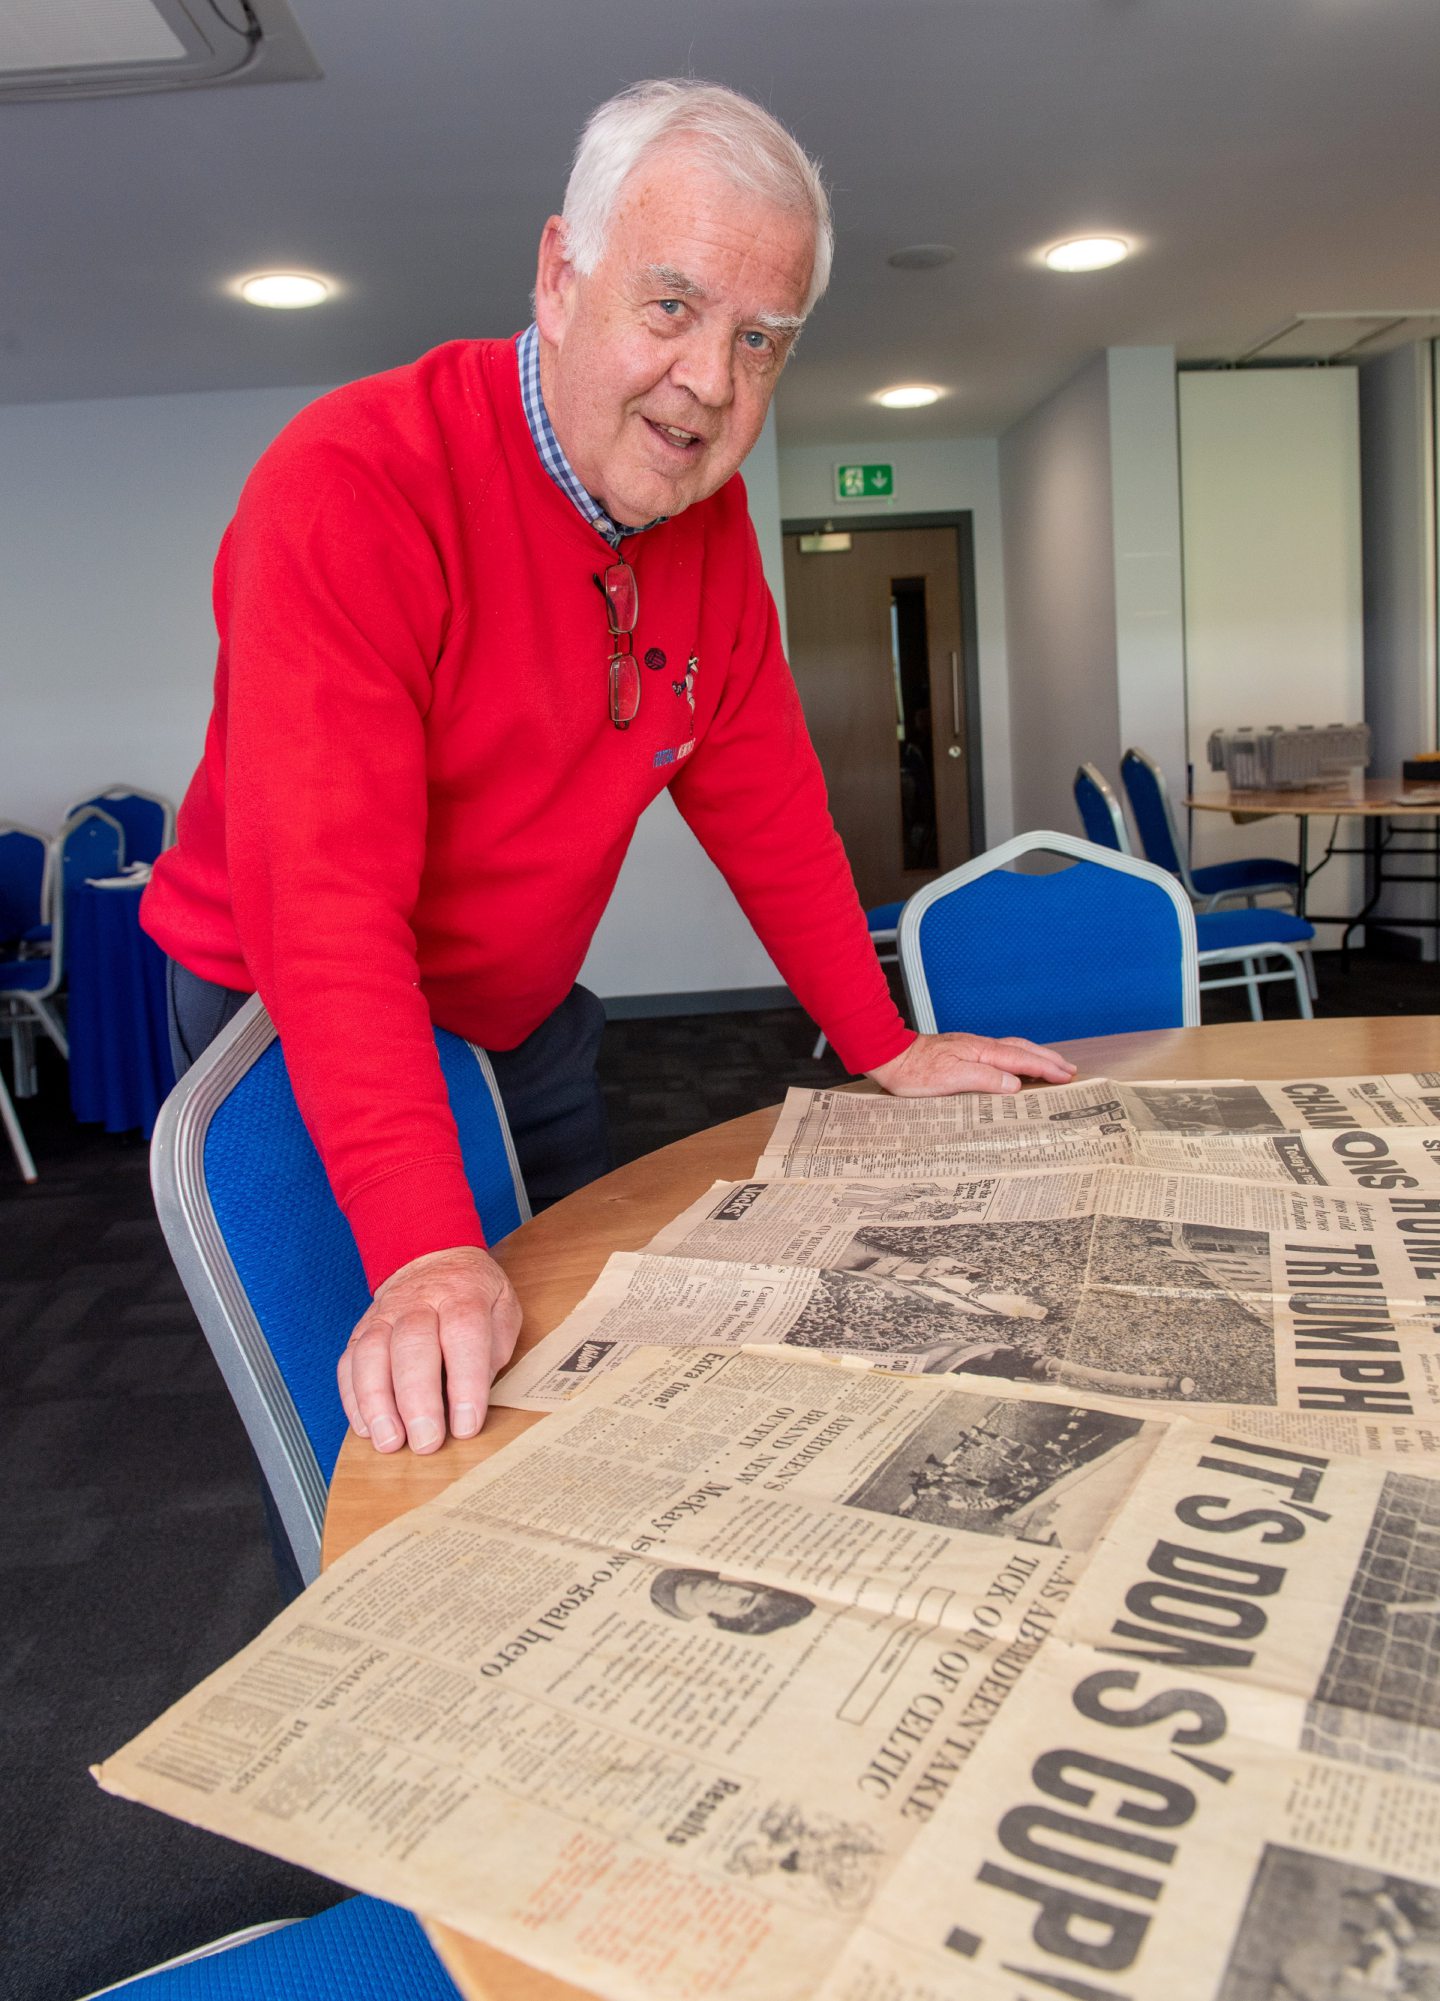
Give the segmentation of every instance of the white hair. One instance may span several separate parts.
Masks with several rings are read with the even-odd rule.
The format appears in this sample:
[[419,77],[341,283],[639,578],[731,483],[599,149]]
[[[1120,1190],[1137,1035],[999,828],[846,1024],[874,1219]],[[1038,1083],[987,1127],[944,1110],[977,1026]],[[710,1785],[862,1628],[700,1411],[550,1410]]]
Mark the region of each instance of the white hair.
[[664,144],[684,144],[744,192],[808,218],[814,226],[814,262],[803,312],[807,315],[828,284],[833,253],[833,228],[829,201],[819,169],[789,132],[762,107],[725,87],[696,80],[668,79],[638,82],[602,104],[589,118],[578,144],[563,203],[567,255],[581,275],[591,273],[603,255],[608,231],[624,182],[648,155]]

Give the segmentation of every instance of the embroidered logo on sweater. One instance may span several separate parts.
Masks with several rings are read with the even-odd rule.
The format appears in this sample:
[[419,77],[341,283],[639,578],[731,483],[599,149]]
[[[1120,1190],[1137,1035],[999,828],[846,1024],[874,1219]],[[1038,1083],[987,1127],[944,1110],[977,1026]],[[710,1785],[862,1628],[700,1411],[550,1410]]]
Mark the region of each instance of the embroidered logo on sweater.
[[677,697],[683,697],[687,702],[693,717],[695,709],[694,685],[699,664],[697,655],[692,654],[687,661],[686,672],[683,679],[672,681],[672,690]]
[[656,769],[682,760],[689,756],[695,746],[695,739],[690,739],[677,747],[663,749],[655,752],[652,762]]

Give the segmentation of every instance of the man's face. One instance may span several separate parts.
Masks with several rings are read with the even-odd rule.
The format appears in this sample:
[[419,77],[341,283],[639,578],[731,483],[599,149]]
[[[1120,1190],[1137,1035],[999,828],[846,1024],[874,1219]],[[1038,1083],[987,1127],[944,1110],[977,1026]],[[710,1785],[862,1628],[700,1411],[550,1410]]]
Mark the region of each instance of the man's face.
[[560,442],[583,485],[619,524],[635,525],[678,512],[716,491],[729,479],[756,441],[803,308],[813,260],[813,230],[808,220],[748,195],[676,145],[645,160],[627,179],[612,219],[605,252],[592,273],[581,277],[564,256],[562,226],[552,217],[542,239],[536,296],[542,390]]
[[766,1601],[768,1595],[763,1588],[751,1586],[738,1581],[716,1577],[688,1579],[677,1587],[674,1595],[677,1609],[686,1617],[717,1617],[736,1619],[747,1617]]

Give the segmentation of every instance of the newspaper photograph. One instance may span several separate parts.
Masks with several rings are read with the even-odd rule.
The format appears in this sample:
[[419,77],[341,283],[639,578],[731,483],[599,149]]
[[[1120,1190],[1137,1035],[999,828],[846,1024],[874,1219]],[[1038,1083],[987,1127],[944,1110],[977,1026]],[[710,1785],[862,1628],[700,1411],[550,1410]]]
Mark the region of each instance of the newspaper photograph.
[[790,1090],[755,1177],[922,1179],[935,1173],[1118,1164],[1365,1189],[1440,1187],[1440,1076],[1417,1075],[1262,1083],[1204,1081],[1126,1084],[1100,1079],[1060,1087],[930,1100],[897,1099],[857,1092]]
[[660,1235],[670,1254],[617,1253],[570,1316],[496,1380],[494,1401],[536,1411],[558,1407],[639,1345],[773,1345],[864,1359],[877,1368],[916,1374],[965,1373],[1150,1401],[1344,1412],[1432,1422],[1440,1415],[1440,1195],[1360,1197],[1107,1168],[1093,1173],[925,1183],[736,1183],[714,1190]]
[[653,1351],[337,1563],[253,1643],[96,1772],[102,1786],[420,1910],[607,1995],[807,1995],[923,1822],[908,1802],[923,1766],[927,1800],[939,1797],[1007,1707],[1056,1624],[1073,1584],[1165,1435],[1158,1420],[769,1356]]
[[1150,1459],[1122,1520],[1081,1577],[1046,1650],[1004,1717],[879,1894],[821,1993],[829,2001],[919,2001],[950,1994],[1221,1997],[1221,2001],[1347,2001],[1440,1994],[1440,1729],[1432,1701],[1440,1646],[1440,1485],[1436,1479],[1177,1423]]

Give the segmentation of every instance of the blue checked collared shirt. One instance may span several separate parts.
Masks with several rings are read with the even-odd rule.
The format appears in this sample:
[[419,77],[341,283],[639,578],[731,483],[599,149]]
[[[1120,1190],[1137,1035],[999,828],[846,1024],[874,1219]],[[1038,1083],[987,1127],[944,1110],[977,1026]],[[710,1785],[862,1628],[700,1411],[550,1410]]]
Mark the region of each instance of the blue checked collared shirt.
[[547,473],[587,521],[616,550],[623,539],[661,524],[667,516],[634,527],[615,523],[596,499],[586,491],[572,468],[555,433],[541,393],[539,340],[536,326],[532,323],[518,339],[517,348],[523,407],[537,453]]

